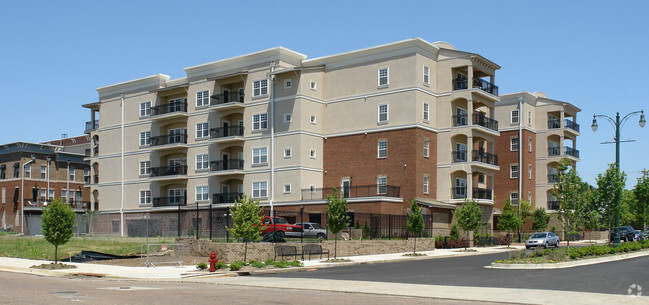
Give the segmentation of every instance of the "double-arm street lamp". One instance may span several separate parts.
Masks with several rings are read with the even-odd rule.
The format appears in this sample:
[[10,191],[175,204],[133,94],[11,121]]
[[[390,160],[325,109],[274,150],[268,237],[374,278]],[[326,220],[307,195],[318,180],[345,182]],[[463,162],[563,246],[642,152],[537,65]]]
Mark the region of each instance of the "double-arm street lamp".
[[[591,127],[594,133],[598,128],[596,118],[604,118],[608,120],[615,128],[615,135],[614,142],[616,145],[616,159],[615,164],[618,171],[620,170],[620,142],[628,142],[626,141],[620,141],[620,130],[626,120],[630,118],[631,116],[636,114],[640,114],[639,126],[642,128],[645,126],[646,122],[643,110],[639,111],[632,112],[626,115],[621,119],[618,111],[615,118],[615,119],[605,115],[593,115],[593,121]],[[620,245],[619,224],[620,215],[619,214],[620,199],[619,196],[616,196],[615,209],[615,222],[614,245],[619,246]],[[606,142],[602,144],[609,143],[614,143],[612,142]]]

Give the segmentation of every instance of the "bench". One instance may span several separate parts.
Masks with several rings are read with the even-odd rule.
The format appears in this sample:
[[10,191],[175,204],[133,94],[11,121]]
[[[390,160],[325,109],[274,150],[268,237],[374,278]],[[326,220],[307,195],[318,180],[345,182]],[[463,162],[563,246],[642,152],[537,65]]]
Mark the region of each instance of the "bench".
[[325,254],[327,255],[327,259],[329,259],[329,250],[323,249],[322,249],[321,245],[311,244],[313,245],[303,245],[302,247],[302,251],[303,259],[306,254],[308,254],[309,261],[311,259],[311,255],[320,255],[320,259],[322,259],[322,255]]
[[276,261],[277,257],[282,257],[293,256],[295,261],[296,259],[297,261],[297,257],[303,255],[300,253],[298,253],[297,248],[294,246],[283,245],[279,246],[275,246],[274,250],[275,252],[274,260]]

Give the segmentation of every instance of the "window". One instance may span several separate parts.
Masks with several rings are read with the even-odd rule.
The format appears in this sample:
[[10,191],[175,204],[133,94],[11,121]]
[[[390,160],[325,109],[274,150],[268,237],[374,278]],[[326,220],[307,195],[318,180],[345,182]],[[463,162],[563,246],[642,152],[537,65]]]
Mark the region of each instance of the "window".
[[40,200],[42,201],[46,201],[47,199],[47,190],[45,189],[41,189],[40,192]]
[[268,117],[267,113],[261,113],[263,114],[259,114],[253,115],[253,130],[256,130],[267,129],[268,125]]
[[196,155],[196,170],[208,170],[209,168],[209,155],[207,154],[198,154],[200,155]]
[[42,179],[46,179],[47,171],[47,167],[45,165],[41,165],[40,168],[40,178]]
[[15,162],[14,165],[14,178],[19,178],[20,176],[20,171],[19,166],[20,168],[20,164],[19,162]]
[[202,91],[196,92],[196,107],[207,106],[210,104],[210,99],[209,90],[205,90],[207,91]]
[[89,183],[90,181],[89,169],[88,168],[84,168],[83,173],[84,181],[85,183]]
[[532,152],[532,147],[533,141],[531,137],[528,140],[528,148],[529,152]]
[[423,66],[423,82],[425,85],[429,85],[430,83],[430,77],[429,79],[430,70],[428,66]]
[[253,82],[253,97],[260,96],[268,94],[268,81],[269,80],[265,79],[264,80],[260,80],[256,81]]
[[151,102],[150,101],[146,102],[140,103],[140,117],[146,117],[151,115]]
[[458,199],[467,197],[466,179],[460,178],[456,178],[455,190],[453,196],[455,197],[452,199]]
[[528,179],[530,179],[531,181],[532,177],[532,166],[530,163],[528,166]]
[[6,179],[6,165],[2,165],[2,167],[0,169],[0,179]]
[[71,181],[75,181],[75,170],[74,166],[69,166],[69,180]]
[[292,86],[292,80],[290,79],[286,79],[284,82],[284,87],[285,89],[293,87]]
[[429,176],[424,176],[423,181],[423,192],[424,194],[428,194],[429,190]]
[[510,166],[510,178],[518,178],[519,176],[519,168],[517,164],[513,164],[511,165]]
[[149,190],[141,190],[140,193],[140,204],[150,204],[151,202],[151,191]]
[[173,112],[186,111],[186,99],[185,97],[184,101],[180,98],[175,98],[177,99],[173,99],[169,100],[168,105],[168,112]]
[[388,120],[388,104],[378,105],[378,121],[381,122],[387,122]]
[[518,205],[519,199],[518,192],[513,192],[511,193],[510,194],[510,201],[512,205]]
[[196,201],[205,201],[209,199],[209,187],[207,186],[197,186],[196,189]]
[[510,150],[513,151],[518,151],[519,143],[519,138],[517,137],[512,137],[510,141],[511,141]]
[[530,111],[528,111],[528,125],[531,126],[532,124],[532,112]]
[[253,164],[262,164],[267,163],[267,150],[266,146],[261,148],[253,148]]
[[315,81],[311,80],[310,83],[310,88],[311,90],[315,90],[317,89],[317,85]]
[[203,122],[205,123],[200,123],[196,124],[196,138],[200,138],[209,137],[209,131],[210,133],[209,127],[209,123],[207,122]]
[[511,123],[514,124],[519,123],[519,111],[517,110],[512,110],[511,113]]
[[312,124],[316,124],[316,115],[310,115],[310,123]]
[[381,195],[382,194],[386,194],[387,192],[387,177],[383,176],[379,176],[377,179],[377,194]]
[[429,156],[429,141],[430,143],[429,139],[424,139],[424,157],[428,158]]
[[292,152],[291,148],[285,148],[284,151],[284,158],[291,158],[292,156]]
[[286,114],[284,114],[284,123],[290,123],[292,120],[292,114],[288,113]]
[[151,144],[151,132],[149,131],[145,131],[147,132],[141,132],[140,135],[140,146],[146,146]]
[[427,103],[423,103],[423,120],[424,122],[428,122],[429,120],[429,104]]
[[311,159],[315,159],[316,157],[316,151],[315,149],[311,149],[310,151],[310,155],[309,153]]
[[253,182],[253,183],[252,187],[253,191],[252,197],[255,198],[263,197],[267,197],[267,183],[268,182],[265,181],[261,182]]
[[31,164],[27,164],[25,165],[24,166],[24,170],[25,178],[30,178],[31,176]]
[[61,198],[63,202],[67,202],[67,190],[61,190]]
[[485,183],[486,179],[486,175],[482,174],[481,174],[479,175],[478,176],[478,183]]
[[378,158],[387,158],[387,140],[379,140],[378,143]]
[[532,192],[528,192],[528,202],[531,203],[532,201]]
[[282,191],[286,194],[291,193],[291,184],[284,184],[283,189],[285,191]]
[[49,189],[49,199],[54,199],[55,197],[55,193],[54,189]]
[[378,70],[378,85],[379,87],[383,86],[387,86],[389,84],[388,75],[388,68],[382,68]]

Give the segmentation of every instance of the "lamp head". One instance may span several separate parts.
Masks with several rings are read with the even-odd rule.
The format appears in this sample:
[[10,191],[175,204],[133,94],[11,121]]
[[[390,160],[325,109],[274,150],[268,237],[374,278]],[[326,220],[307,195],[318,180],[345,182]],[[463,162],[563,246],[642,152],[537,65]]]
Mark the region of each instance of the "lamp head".
[[594,131],[592,132],[596,132],[598,128],[597,122],[594,114],[593,117],[593,121],[591,127],[591,129]]
[[639,122],[639,125],[642,129],[646,124],[646,122],[645,117],[643,111],[641,111],[641,114]]

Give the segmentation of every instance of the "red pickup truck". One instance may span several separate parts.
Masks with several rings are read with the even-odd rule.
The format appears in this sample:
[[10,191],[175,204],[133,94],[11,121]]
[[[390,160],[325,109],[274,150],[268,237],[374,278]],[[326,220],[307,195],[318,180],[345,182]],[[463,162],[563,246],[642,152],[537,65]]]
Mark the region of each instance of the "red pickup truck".
[[304,228],[300,226],[290,224],[287,220],[281,217],[272,217],[266,216],[262,218],[262,223],[265,227],[263,231],[262,230],[262,235],[269,233],[275,232],[281,236],[299,237]]

